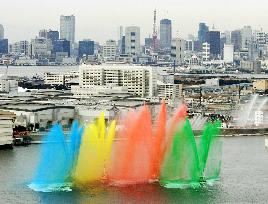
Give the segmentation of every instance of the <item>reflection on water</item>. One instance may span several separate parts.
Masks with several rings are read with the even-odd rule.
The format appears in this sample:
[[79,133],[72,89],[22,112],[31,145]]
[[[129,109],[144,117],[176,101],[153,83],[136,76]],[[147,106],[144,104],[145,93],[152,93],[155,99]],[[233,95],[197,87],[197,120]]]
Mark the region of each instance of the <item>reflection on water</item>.
[[13,150],[0,150],[0,203],[6,202],[7,203],[58,203],[77,203],[81,204],[88,203],[239,203],[257,203],[265,203],[268,199],[267,188],[268,190],[268,149],[264,149],[264,137],[238,137],[236,138],[224,138],[222,171],[220,183],[213,186],[208,186],[198,189],[188,189],[184,190],[176,189],[166,189],[161,187],[157,184],[140,185],[125,187],[124,188],[99,185],[98,184],[89,186],[86,190],[80,190],[76,189],[71,192],[39,193],[33,191],[26,186],[30,181],[36,165],[40,146],[34,145],[27,147],[20,147]]

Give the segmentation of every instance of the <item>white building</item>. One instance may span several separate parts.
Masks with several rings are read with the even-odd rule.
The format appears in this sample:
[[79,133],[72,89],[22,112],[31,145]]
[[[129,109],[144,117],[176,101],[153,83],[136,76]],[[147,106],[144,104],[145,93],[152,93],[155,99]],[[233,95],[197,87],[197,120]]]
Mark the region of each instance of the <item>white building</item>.
[[65,76],[63,74],[59,74],[46,72],[45,74],[44,72],[44,78],[45,84],[52,85],[64,85],[65,83]]
[[106,60],[111,61],[115,60],[116,54],[117,49],[116,42],[115,40],[108,40],[103,46],[103,56]]
[[13,143],[13,129],[15,117],[16,117],[15,114],[5,111],[0,111],[0,146],[5,145],[9,145],[11,147]]
[[4,79],[0,79],[0,92],[4,92],[8,93],[10,90],[10,84],[8,80]]
[[87,98],[93,96],[113,95],[117,95],[128,94],[128,88],[126,87],[114,86],[110,85],[106,86],[102,85],[93,85],[91,86],[82,87],[80,86],[71,86],[71,91],[74,95],[75,97],[80,98]]
[[92,86],[110,87],[110,86],[119,87],[125,87],[130,94],[136,95],[142,97],[151,97],[155,95],[157,87],[156,80],[156,72],[153,71],[153,67],[138,66],[124,65],[115,65],[81,65],[79,68],[79,87],[71,87],[75,90],[74,95],[79,96],[79,89],[83,90],[88,88],[88,91],[92,90]]
[[136,26],[125,27],[125,53],[133,56],[137,56],[141,54],[140,34],[140,28]]
[[29,47],[29,55],[32,57],[45,56],[49,56],[51,53],[51,41],[47,39],[43,38],[36,38],[31,40],[31,43]]
[[4,39],[4,28],[2,24],[0,24],[0,40]]
[[262,31],[260,31],[256,33],[257,37],[256,35],[257,39],[257,41],[259,45],[259,46],[263,47],[266,43],[266,35],[267,37],[266,33],[261,30]]
[[180,65],[181,64],[184,62],[185,50],[185,40],[184,40],[180,38],[174,38],[173,40],[172,38],[171,47],[171,56],[174,61],[175,59],[176,64]]
[[202,60],[205,61],[209,61],[210,59],[210,44],[206,42],[202,44]]
[[73,120],[75,116],[75,111],[73,106],[60,106],[50,105],[34,104],[36,103],[31,104],[27,103],[28,104],[14,104],[3,106],[2,105],[1,110],[6,111],[13,112],[16,116],[15,125],[20,125],[26,127],[30,125],[36,126],[37,123],[39,128],[45,128],[52,124],[54,122],[58,122],[65,126],[69,124],[71,119],[72,120]]
[[61,39],[65,39],[69,41],[72,47],[74,46],[75,38],[75,17],[74,15],[68,16],[61,15],[60,20],[60,37]]
[[158,81],[157,84],[157,93],[158,97],[162,98],[163,99],[171,99],[178,98],[182,96],[182,90],[181,85],[172,83],[164,83],[160,81]]
[[220,81],[219,78],[214,78],[210,79],[206,79],[205,83],[206,82],[205,84],[208,86],[219,86],[220,85]]
[[17,66],[36,66],[37,62],[37,59],[31,59],[30,57],[26,56],[22,56],[15,60],[14,64]]
[[18,41],[20,42],[15,42],[15,43],[11,45],[11,49],[10,52],[18,55],[21,54],[27,56],[29,55],[29,42],[27,41]]
[[255,126],[260,126],[264,124],[264,115],[263,111],[256,111],[255,114]]
[[233,63],[234,59],[234,45],[230,45],[224,44],[224,62],[227,63]]

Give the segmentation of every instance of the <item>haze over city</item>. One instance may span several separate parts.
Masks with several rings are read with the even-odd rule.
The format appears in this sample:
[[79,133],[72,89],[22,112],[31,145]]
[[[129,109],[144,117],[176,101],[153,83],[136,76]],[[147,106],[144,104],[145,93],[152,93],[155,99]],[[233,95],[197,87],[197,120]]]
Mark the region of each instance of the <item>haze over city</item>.
[[0,17],[1,21],[5,28],[5,36],[8,36],[10,42],[18,41],[23,39],[28,40],[37,35],[40,29],[59,29],[59,18],[61,14],[68,15],[72,14],[76,16],[76,41],[83,39],[93,39],[102,43],[110,38],[114,39],[118,39],[118,26],[123,26],[136,25],[141,27],[141,37],[143,38],[152,33],[153,14],[153,10],[157,8],[157,21],[163,18],[168,18],[173,20],[173,35],[179,34],[180,36],[185,37],[189,34],[196,34],[198,27],[198,23],[204,21],[212,28],[213,23],[217,29],[222,31],[238,29],[245,25],[250,25],[255,29],[261,29],[268,30],[268,25],[266,24],[266,10],[268,2],[264,0],[251,1],[247,0],[240,0],[236,1],[228,0],[223,1],[215,0],[192,1],[172,0],[159,1],[151,0],[144,1],[138,0],[134,2],[124,0],[106,1],[108,0],[88,1],[79,0],[73,1],[69,0],[61,1],[56,1],[48,0],[45,2],[38,0],[15,0],[11,1],[3,1],[1,7],[6,9],[1,9]]

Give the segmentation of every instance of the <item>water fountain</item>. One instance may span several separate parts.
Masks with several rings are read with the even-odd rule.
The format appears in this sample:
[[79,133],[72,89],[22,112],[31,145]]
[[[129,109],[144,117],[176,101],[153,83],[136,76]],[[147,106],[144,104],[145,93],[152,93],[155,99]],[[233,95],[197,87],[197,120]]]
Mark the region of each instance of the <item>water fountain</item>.
[[[147,106],[142,107],[140,111],[129,111],[126,117],[111,122],[109,128],[106,128],[103,112],[100,117],[85,128],[79,128],[78,123],[74,122],[69,136],[65,136],[60,125],[55,124],[46,138],[45,137],[41,153],[40,162],[37,168],[36,173],[29,187],[36,191],[48,192],[62,190],[71,190],[71,188],[83,188],[93,183],[105,183],[111,185],[122,186],[138,184],[144,184],[152,182],[159,182],[163,187],[170,188],[175,188],[196,187],[219,178],[221,159],[221,142],[218,136],[220,129],[220,123],[206,123],[203,133],[200,139],[196,139],[193,133],[191,125],[187,117],[187,106],[181,105],[168,121],[165,102],[163,102],[158,116],[153,125],[150,111]],[[122,128],[117,130],[116,123]]]

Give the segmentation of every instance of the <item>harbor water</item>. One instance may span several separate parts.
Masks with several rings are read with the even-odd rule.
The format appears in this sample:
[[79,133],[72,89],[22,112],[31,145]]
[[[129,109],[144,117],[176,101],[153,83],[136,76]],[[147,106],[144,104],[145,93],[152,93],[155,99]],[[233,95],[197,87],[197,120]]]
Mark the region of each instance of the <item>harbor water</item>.
[[128,187],[113,187],[98,185],[90,186],[82,191],[78,190],[74,190],[71,192],[64,192],[44,193],[34,192],[26,186],[30,183],[38,161],[41,145],[33,145],[26,147],[17,147],[12,150],[0,150],[0,203],[7,203],[11,204],[26,203],[85,203],[267,203],[268,199],[268,148],[265,148],[264,143],[265,137],[257,136],[237,137],[223,138],[223,150],[222,161],[221,180],[218,184],[198,189],[165,189],[156,184],[139,185]]

